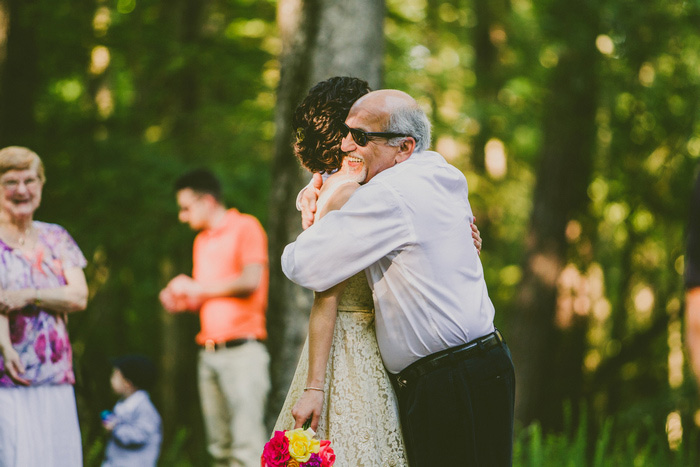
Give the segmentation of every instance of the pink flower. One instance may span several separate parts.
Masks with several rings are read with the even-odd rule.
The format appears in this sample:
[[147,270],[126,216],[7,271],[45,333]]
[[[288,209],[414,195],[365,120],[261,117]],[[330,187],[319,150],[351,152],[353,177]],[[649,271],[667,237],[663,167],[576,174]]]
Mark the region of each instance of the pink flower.
[[274,435],[266,444],[263,451],[261,462],[262,467],[286,467],[290,459],[289,448],[289,441],[283,431],[275,431]]
[[326,440],[320,440],[320,449],[318,454],[320,458],[322,463],[322,467],[331,467],[334,465],[336,457],[334,452],[330,445],[330,441]]

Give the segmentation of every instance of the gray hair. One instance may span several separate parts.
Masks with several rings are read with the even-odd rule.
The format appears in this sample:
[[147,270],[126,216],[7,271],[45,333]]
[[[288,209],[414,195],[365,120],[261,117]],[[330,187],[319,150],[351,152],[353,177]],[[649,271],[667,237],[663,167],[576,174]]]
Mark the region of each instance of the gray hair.
[[[389,121],[388,128],[383,131],[409,135],[413,136],[416,141],[414,152],[421,152],[426,150],[430,147],[431,139],[431,125],[428,118],[423,110],[416,105],[409,105],[400,107],[391,113]],[[397,137],[389,140],[387,144],[391,146],[398,146],[406,137]]]

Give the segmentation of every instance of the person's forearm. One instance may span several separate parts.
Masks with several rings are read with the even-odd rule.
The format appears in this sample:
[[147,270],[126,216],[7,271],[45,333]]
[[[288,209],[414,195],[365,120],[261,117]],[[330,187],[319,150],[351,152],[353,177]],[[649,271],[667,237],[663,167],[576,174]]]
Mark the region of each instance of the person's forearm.
[[62,287],[47,289],[25,289],[24,292],[30,294],[31,301],[41,308],[60,313],[81,311],[86,308],[88,295],[87,290],[80,287],[67,285]]
[[0,354],[5,349],[11,347],[11,342],[9,324],[9,319],[7,315],[0,314]]
[[41,289],[23,289],[24,293],[29,293],[29,303],[33,303],[47,310],[59,313],[82,311],[87,307],[88,289],[84,273],[82,269],[78,267],[65,269],[64,274],[66,281],[66,285],[61,287]]
[[414,232],[406,218],[399,215],[401,201],[391,192],[379,184],[372,187],[366,185],[357,189],[341,210],[330,212],[313,227],[302,232],[294,242],[285,247],[281,260],[282,270],[289,279],[306,288],[316,291],[324,291],[362,271],[403,245],[407,245],[414,241]]
[[306,386],[320,389],[324,389],[326,369],[332,343],[337,314],[337,306],[345,284],[341,283],[327,291],[315,294],[314,301],[311,311],[309,323],[309,367]]
[[221,281],[209,283],[201,283],[203,299],[208,299],[222,297],[247,297],[256,291],[260,285],[266,265],[258,264],[246,266],[242,272],[238,277]]

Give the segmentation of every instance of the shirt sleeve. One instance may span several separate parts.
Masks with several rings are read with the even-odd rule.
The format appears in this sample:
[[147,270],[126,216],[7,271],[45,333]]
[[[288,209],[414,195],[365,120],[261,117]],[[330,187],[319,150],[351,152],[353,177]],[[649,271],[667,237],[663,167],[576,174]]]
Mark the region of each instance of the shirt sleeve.
[[61,226],[56,226],[56,241],[54,247],[54,254],[61,262],[63,268],[68,269],[74,267],[84,268],[87,264],[87,261],[77,244],[70,234]]
[[260,222],[253,216],[246,217],[246,225],[242,230],[239,238],[241,255],[241,264],[244,266],[251,264],[268,264],[268,253],[267,236]]
[[282,257],[282,268],[286,276],[295,283],[316,291],[323,291],[365,269],[390,253],[411,243],[415,237],[413,230],[407,220],[409,216],[402,214],[406,208],[399,195],[388,186],[378,183],[360,187],[340,210],[330,212],[305,231],[300,234],[296,241],[286,247]]

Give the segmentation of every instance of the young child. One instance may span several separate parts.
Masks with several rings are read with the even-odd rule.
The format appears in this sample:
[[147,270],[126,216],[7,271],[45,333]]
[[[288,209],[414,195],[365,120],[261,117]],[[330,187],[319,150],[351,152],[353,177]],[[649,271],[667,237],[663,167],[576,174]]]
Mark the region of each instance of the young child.
[[138,355],[128,355],[112,360],[114,368],[110,380],[113,391],[120,397],[112,412],[102,412],[103,427],[111,433],[106,449],[103,467],[125,467],[130,466],[147,467],[156,466],[162,438],[161,425],[161,417],[149,398],[148,392],[155,380],[155,366],[148,358]]

